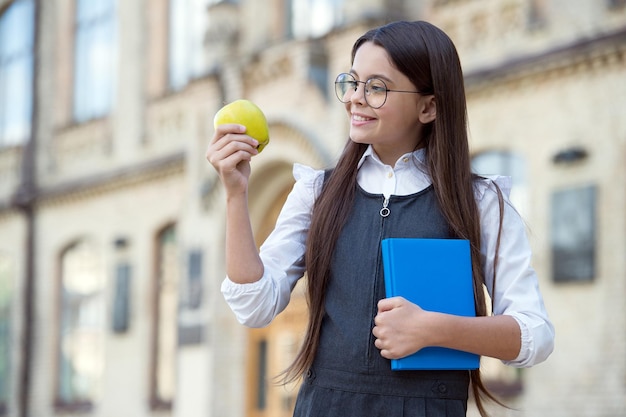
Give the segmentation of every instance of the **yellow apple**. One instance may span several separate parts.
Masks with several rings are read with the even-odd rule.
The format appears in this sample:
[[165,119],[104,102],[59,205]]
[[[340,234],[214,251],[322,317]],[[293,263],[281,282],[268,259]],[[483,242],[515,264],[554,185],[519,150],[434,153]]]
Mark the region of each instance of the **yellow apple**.
[[259,107],[249,100],[239,99],[228,104],[221,108],[216,114],[214,118],[214,128],[223,124],[240,124],[246,126],[246,134],[260,142],[257,148],[260,153],[269,142],[269,131],[266,117]]

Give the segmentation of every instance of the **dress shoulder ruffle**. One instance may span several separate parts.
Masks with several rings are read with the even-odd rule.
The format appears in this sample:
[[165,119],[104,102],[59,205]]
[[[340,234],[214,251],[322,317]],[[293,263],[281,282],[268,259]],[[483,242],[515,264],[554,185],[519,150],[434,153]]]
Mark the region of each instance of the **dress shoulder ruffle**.
[[507,176],[495,175],[481,175],[481,177],[475,181],[474,185],[476,200],[481,201],[485,196],[488,190],[496,194],[496,185],[508,199],[510,195],[512,185],[512,181],[511,177]]

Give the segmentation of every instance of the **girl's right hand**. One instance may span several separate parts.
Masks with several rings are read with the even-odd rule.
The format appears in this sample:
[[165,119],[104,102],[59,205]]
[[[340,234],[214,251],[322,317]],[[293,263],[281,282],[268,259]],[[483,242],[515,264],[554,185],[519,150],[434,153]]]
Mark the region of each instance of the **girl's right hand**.
[[258,154],[257,146],[258,142],[253,138],[245,134],[246,129],[245,126],[236,124],[224,124],[217,127],[206,152],[206,158],[211,164],[217,172],[226,190],[227,194],[238,193],[245,193],[247,189],[250,172],[250,160],[253,156]]

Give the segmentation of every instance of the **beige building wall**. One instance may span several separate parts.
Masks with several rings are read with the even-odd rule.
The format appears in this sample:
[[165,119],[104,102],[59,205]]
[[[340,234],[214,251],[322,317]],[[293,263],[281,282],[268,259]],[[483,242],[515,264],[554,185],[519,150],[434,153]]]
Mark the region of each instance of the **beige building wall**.
[[[255,409],[258,341],[268,340],[270,370],[282,370],[298,341],[302,320],[302,288],[296,290],[292,308],[267,329],[250,331],[237,323],[219,293],[224,272],[224,196],[216,175],[203,156],[213,132],[212,117],[222,104],[244,96],[254,101],[265,111],[271,130],[271,145],[251,162],[250,201],[252,221],[259,241],[268,234],[293,181],[292,166],[295,162],[319,168],[331,167],[347,138],[346,114],[332,92],[334,75],[349,69],[352,42],[367,29],[388,19],[428,19],[448,32],[457,45],[465,71],[472,151],[504,150],[521,156],[527,165],[521,211],[526,220],[546,305],[557,329],[556,350],[546,363],[520,373],[522,391],[506,400],[516,410],[494,409],[494,416],[541,417],[610,417],[626,415],[626,237],[626,123],[623,114],[626,103],[626,8],[621,1],[499,0],[339,1],[335,28],[322,36],[290,35],[286,0],[215,2],[203,9],[207,24],[204,42],[205,69],[179,91],[168,86],[168,0],[117,1],[116,103],[108,117],[75,124],[72,114],[75,0],[38,1],[40,22],[36,150],[38,194],[34,206],[35,239],[32,352],[28,407],[32,416],[157,417],[287,417],[295,390],[269,390],[268,410]],[[60,255],[77,239],[88,239],[96,248],[106,280],[106,341],[101,396],[90,410],[77,411],[54,407],[58,367],[56,355],[59,332]],[[28,228],[27,216],[10,203],[19,185],[24,147],[0,149],[0,255],[11,262],[12,316],[10,399],[4,416],[21,416],[22,347]],[[174,324],[181,335],[190,328],[195,336],[176,345],[175,395],[172,407],[153,408],[150,400],[155,309],[155,238],[161,229],[175,223],[181,304]],[[591,283],[553,283],[550,229],[552,192],[584,185],[597,185],[596,244],[597,273]],[[110,331],[115,299],[114,268],[119,260],[131,263],[130,328],[121,335]],[[202,253],[201,305],[196,309],[185,308],[191,252]],[[567,164],[552,162],[557,152],[579,146],[588,153],[583,160]],[[309,74],[320,65],[327,70],[327,84],[321,88]],[[128,243],[122,250],[114,243],[120,239]],[[0,12],[12,2],[0,0]]]
[[[626,152],[626,126],[618,114],[626,96],[624,46],[623,40],[609,46],[596,45],[592,53],[575,54],[521,68],[513,68],[504,76],[469,86],[469,112],[473,151],[504,149],[520,154],[527,163],[527,194],[523,213],[534,250],[534,265],[538,272],[545,301],[556,328],[556,351],[545,364],[524,371],[524,394],[519,403],[525,415],[622,415],[625,408],[623,392],[626,361],[618,351],[626,346],[624,338],[616,337],[616,331],[625,325],[626,311],[622,301],[626,291],[624,261],[625,243],[622,236],[626,226],[623,212],[624,196],[624,156]],[[598,186],[597,217],[597,272],[593,283],[557,284],[552,282],[550,234],[551,226],[551,193],[558,190],[594,184]],[[558,152],[573,147],[580,147],[589,153],[583,161],[570,164],[555,164],[552,159]]]

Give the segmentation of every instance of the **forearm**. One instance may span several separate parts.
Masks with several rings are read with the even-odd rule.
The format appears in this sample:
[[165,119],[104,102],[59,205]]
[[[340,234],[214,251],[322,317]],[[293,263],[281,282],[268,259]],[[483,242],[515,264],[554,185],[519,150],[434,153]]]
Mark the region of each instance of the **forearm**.
[[229,279],[236,283],[249,283],[258,281],[262,276],[264,270],[254,238],[250,221],[247,203],[247,193],[242,193],[233,195],[227,197],[226,233],[226,268]]
[[503,315],[480,317],[465,317],[436,313],[432,313],[432,340],[431,345],[445,347],[460,350],[504,360],[514,360],[519,354],[521,346],[521,332],[517,321],[511,316]]

